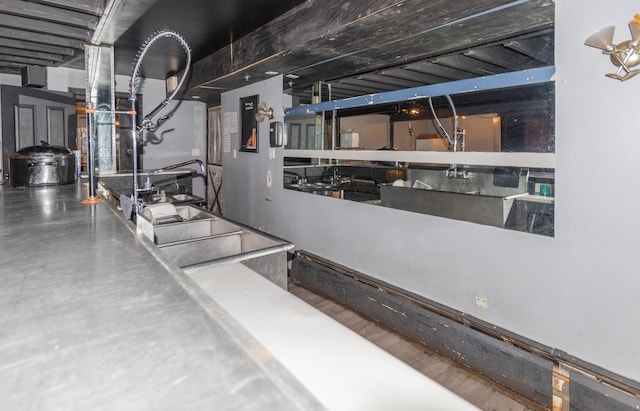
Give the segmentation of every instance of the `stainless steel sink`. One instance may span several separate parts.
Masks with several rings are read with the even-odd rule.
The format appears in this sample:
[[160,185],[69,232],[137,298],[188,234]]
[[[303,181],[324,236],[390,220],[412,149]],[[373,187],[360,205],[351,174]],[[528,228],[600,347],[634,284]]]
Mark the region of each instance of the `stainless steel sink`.
[[220,264],[219,260],[234,257],[241,261],[243,256],[247,256],[252,253],[265,250],[282,245],[282,242],[272,240],[260,234],[240,230],[236,227],[226,227],[233,230],[207,236],[202,236],[197,232],[203,227],[193,227],[192,231],[184,237],[197,236],[193,238],[172,242],[164,242],[169,239],[171,234],[160,235],[157,244],[164,254],[168,257],[177,265],[184,268],[190,266]]
[[175,205],[176,209],[179,215],[183,221],[189,221],[203,219],[212,218],[212,215],[201,208],[195,206],[189,205]]
[[177,202],[187,202],[192,201],[196,198],[194,196],[187,194],[175,194],[171,196],[171,200],[172,199]]
[[193,272],[210,269],[221,264],[239,262],[249,267],[282,288],[287,289],[287,251],[294,247],[292,243],[215,215],[195,206],[189,205],[179,205],[175,207],[183,221],[154,225],[142,216],[138,216],[137,223],[139,231],[152,240],[167,258],[187,272]]
[[[192,194],[184,193],[169,194],[165,195],[164,192],[157,189],[144,190],[140,189],[138,192],[138,198],[145,206],[148,205],[162,203],[170,203],[178,205],[183,203],[196,204],[204,203],[204,199],[198,196]],[[119,204],[121,195],[128,197],[132,196],[131,182],[129,178],[125,179],[126,175],[120,174],[115,176],[104,176],[100,178],[100,183],[106,191],[103,195],[117,207]],[[189,185],[189,189],[192,187]]]
[[499,227],[504,227],[506,221],[515,198],[526,195],[526,193],[506,196],[488,195],[480,195],[475,192],[460,193],[437,190],[427,190],[392,186],[388,184],[380,185],[381,193],[381,205],[392,208],[471,222]]
[[243,231],[241,228],[224,220],[212,218],[203,219],[171,224],[160,225],[154,228],[154,242],[159,246],[172,243],[180,243],[191,240],[200,239],[206,237],[213,237],[223,235],[239,234]]
[[166,203],[171,202],[170,198],[166,197],[168,196],[157,195],[153,195],[149,197],[150,202],[153,203]]

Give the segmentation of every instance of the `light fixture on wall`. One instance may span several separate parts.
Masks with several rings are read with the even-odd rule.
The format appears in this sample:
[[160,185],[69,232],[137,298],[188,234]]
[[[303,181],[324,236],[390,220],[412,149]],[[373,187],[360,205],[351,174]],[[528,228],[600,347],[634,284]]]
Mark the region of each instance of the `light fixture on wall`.
[[615,29],[614,25],[607,27],[595,33],[585,40],[585,45],[601,49],[603,54],[609,55],[612,63],[618,68],[616,72],[605,75],[608,77],[624,81],[640,73],[640,69],[633,70],[630,68],[640,64],[640,14],[636,14],[633,19],[629,24],[632,39],[618,44],[613,44],[613,40]]
[[262,101],[264,102],[260,102],[257,108],[257,112],[255,115],[256,121],[261,122],[265,120],[265,118],[269,119],[273,119],[274,115],[273,114],[273,109],[268,107],[266,102]]

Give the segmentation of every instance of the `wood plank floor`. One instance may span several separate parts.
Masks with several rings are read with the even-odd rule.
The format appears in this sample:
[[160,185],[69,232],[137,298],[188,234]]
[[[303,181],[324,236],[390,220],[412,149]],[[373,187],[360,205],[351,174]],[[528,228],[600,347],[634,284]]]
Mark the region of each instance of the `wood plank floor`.
[[289,291],[295,295],[383,349],[411,366],[483,410],[509,411],[540,410],[545,410],[545,408],[516,394],[480,375],[430,350],[424,346],[413,342],[383,327],[336,303],[299,286],[289,283]]

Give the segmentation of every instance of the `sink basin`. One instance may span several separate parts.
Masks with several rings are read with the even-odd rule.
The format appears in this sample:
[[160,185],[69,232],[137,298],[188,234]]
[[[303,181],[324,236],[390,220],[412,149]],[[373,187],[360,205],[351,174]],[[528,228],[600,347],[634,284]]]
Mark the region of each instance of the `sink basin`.
[[153,241],[165,257],[188,273],[211,269],[218,265],[235,262],[239,262],[247,266],[282,288],[287,289],[288,280],[287,261],[287,251],[294,247],[292,243],[213,214],[193,205],[175,205],[178,221],[153,225],[145,216],[138,216],[136,223],[138,232]]
[[157,195],[153,195],[149,197],[149,201],[152,203],[167,203],[172,201],[166,196],[158,195]]
[[176,209],[179,215],[183,221],[189,221],[203,219],[211,218],[213,216],[201,208],[195,206],[189,205],[176,205]]
[[234,234],[239,234],[242,232],[241,228],[224,220],[213,218],[209,218],[179,223],[161,225],[154,228],[154,242],[160,246],[173,243],[182,243],[186,241],[209,237],[223,236]]
[[288,285],[287,262],[287,251],[293,248],[293,244],[271,236],[245,228],[224,220],[215,218],[156,227],[155,242],[163,254],[187,273],[205,271],[222,264],[237,262],[244,264],[280,287],[286,290]]
[[387,184],[380,185],[381,193],[381,205],[387,207],[437,216],[499,227],[504,227],[515,198],[527,194],[501,196],[493,195],[480,195],[475,191],[462,193],[437,190],[429,190],[398,187]]
[[172,199],[178,202],[185,202],[192,201],[196,198],[194,196],[187,194],[176,194],[171,196]]
[[242,255],[267,249],[271,247],[277,247],[280,243],[256,233],[244,231],[232,231],[208,236],[200,236],[189,240],[174,242],[164,242],[169,236],[161,236],[158,245],[161,251],[171,260],[177,265],[183,268],[202,264],[209,265],[213,263],[219,263],[219,260],[231,257],[241,257]]

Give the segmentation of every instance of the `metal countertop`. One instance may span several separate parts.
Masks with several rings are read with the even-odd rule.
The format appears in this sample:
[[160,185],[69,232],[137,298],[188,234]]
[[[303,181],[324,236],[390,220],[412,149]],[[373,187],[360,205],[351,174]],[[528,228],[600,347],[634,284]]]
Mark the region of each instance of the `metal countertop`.
[[0,408],[15,410],[184,410],[188,409],[261,410],[322,409],[322,405],[270,354],[183,273],[156,253],[106,204],[84,205],[79,202],[88,196],[81,183],[65,186],[21,188],[0,187],[0,387]]

